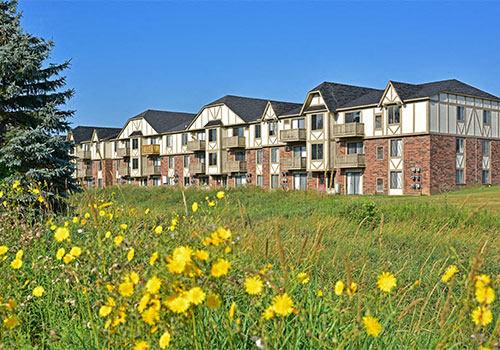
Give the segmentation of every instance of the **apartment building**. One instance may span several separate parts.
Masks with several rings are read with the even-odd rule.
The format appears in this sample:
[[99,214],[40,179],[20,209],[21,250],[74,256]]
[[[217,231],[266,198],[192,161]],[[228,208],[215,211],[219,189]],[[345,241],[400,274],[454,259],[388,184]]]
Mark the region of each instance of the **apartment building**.
[[297,103],[227,95],[206,105],[196,114],[148,110],[127,120],[122,129],[78,126],[67,135],[75,144],[76,177],[94,187],[126,183],[147,186],[234,186],[247,185],[294,190],[314,190],[345,194],[373,194],[408,195],[431,194],[455,189],[470,184],[500,184],[500,98],[457,80],[447,80],[421,84],[412,84],[390,81],[384,89],[378,89],[326,82],[308,91],[303,102]]

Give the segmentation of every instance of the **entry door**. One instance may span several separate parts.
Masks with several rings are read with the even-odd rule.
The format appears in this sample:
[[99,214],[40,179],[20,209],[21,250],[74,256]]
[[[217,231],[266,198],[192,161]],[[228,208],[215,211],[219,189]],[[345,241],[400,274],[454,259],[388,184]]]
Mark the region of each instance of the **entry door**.
[[347,194],[352,195],[358,195],[362,194],[362,173],[360,172],[347,172],[346,174],[347,188]]
[[294,174],[294,182],[293,187],[294,185],[294,190],[306,190],[307,188],[307,174]]
[[320,173],[319,175],[318,173],[318,191],[325,191],[326,188],[325,177],[324,173]]

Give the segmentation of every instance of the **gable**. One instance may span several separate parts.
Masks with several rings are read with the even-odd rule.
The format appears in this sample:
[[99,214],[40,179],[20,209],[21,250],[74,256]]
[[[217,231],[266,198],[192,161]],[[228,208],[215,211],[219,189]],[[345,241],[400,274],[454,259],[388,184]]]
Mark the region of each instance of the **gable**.
[[398,93],[391,82],[390,81],[384,92],[381,99],[380,98],[379,106],[383,105],[392,104],[402,104],[403,102]]
[[246,123],[242,118],[235,113],[225,105],[221,104],[222,105],[208,106],[204,107],[199,113],[193,120],[187,129],[190,130],[199,129],[203,129],[208,123],[212,123],[212,125],[214,121],[220,121],[223,125],[227,125],[240,124]]
[[276,120],[277,118],[276,114],[271,104],[269,103],[268,103],[261,119],[264,121],[269,120]]
[[119,134],[117,138],[129,138],[132,133],[136,132],[140,132],[144,135],[156,135],[158,134],[154,128],[143,118],[138,118],[136,119],[129,119]]
[[320,91],[313,91],[309,92],[303,105],[301,110],[301,114],[308,111],[328,109],[326,105],[323,97]]

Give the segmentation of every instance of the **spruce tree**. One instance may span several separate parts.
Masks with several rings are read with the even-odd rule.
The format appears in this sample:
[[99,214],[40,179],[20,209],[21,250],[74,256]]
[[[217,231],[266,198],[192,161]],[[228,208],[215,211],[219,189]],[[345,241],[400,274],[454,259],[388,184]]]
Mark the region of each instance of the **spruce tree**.
[[47,187],[47,195],[66,195],[68,190],[75,188],[71,175],[74,168],[68,151],[74,146],[61,135],[69,130],[69,119],[75,112],[60,109],[75,92],[71,89],[64,89],[66,82],[65,77],[59,75],[70,66],[69,60],[61,64],[47,63],[55,43],[26,33],[21,27],[21,14],[17,12],[17,0],[0,0],[0,180],[21,178],[26,181],[40,183]]

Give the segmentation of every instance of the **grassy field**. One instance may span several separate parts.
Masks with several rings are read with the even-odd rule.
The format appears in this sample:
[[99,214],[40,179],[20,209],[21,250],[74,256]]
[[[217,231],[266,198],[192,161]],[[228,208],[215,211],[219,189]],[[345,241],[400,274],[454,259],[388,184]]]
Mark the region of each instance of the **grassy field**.
[[[14,192],[4,207],[0,246],[9,248],[0,264],[0,297],[4,298],[0,314],[4,321],[0,341],[4,348],[73,349],[158,349],[171,337],[169,347],[177,349],[233,348],[306,349],[494,348],[498,346],[498,309],[494,294],[498,287],[500,268],[500,199],[500,187],[471,189],[428,197],[397,197],[375,196],[353,197],[330,196],[312,192],[269,192],[254,188],[229,190],[219,199],[216,191],[192,190],[181,191],[164,188],[142,188],[123,186],[73,195],[67,215],[54,216],[51,222],[17,209]],[[252,296],[247,283],[251,282],[262,283],[262,290]],[[23,265],[16,269],[12,264],[21,248]],[[190,300],[192,288],[200,288],[204,295]],[[40,298],[32,294],[36,286],[45,288]],[[17,324],[10,329],[6,320],[17,316]],[[73,246],[81,249],[81,254],[73,256],[69,253]],[[208,259],[199,258],[197,250],[207,251]],[[69,238],[55,239],[68,228]],[[56,254],[62,247],[66,251],[59,261]],[[187,263],[177,271],[175,263]],[[17,306],[8,305],[14,299]]]

